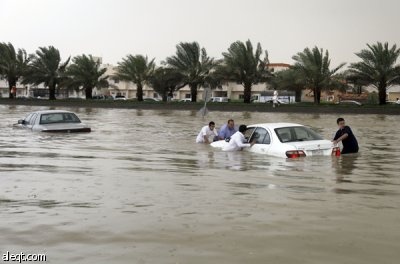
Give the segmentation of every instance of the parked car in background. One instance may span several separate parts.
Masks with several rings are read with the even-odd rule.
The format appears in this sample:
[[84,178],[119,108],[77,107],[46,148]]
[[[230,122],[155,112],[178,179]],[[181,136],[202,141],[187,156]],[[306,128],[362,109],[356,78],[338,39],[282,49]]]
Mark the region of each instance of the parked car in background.
[[97,100],[113,100],[114,98],[110,95],[94,95],[93,94],[92,99]]
[[114,100],[127,100],[125,96],[121,95],[116,95],[114,98]]
[[[340,156],[340,149],[329,140],[324,139],[324,138],[312,129],[302,125],[293,123],[265,123],[263,124],[249,125],[244,135],[249,143],[255,141],[256,143],[250,148],[243,148],[246,151],[285,158],[296,158],[310,156]],[[211,147],[223,148],[230,143],[223,140],[212,142]]]
[[185,98],[180,100],[178,101],[180,102],[191,102],[191,98]]
[[33,131],[44,132],[64,132],[68,133],[79,132],[91,132],[91,128],[82,122],[75,113],[67,111],[59,110],[47,110],[45,111],[38,111],[29,113],[24,119],[18,120],[17,126],[23,128],[29,129]]
[[363,104],[359,102],[354,100],[341,100],[337,102],[336,103],[336,104],[347,105],[356,105],[360,106]]
[[143,97],[143,101],[150,102],[157,102],[162,101],[158,98],[148,97]]
[[229,101],[228,97],[211,97],[209,101],[210,102],[229,102]]
[[[276,101],[278,101],[275,103],[280,104],[288,104],[288,102],[277,99]],[[265,101],[265,103],[272,103],[270,104],[274,103],[274,100],[272,99]]]

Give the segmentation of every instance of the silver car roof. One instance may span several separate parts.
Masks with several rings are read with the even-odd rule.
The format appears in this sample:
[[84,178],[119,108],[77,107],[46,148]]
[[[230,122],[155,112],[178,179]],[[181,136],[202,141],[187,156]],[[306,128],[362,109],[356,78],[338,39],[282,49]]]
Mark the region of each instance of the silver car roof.
[[262,127],[272,129],[272,130],[277,128],[286,127],[294,127],[303,126],[303,125],[295,123],[289,123],[282,122],[278,123],[264,123],[248,125],[248,127]]
[[44,114],[59,113],[73,113],[73,112],[62,110],[39,110],[41,111],[36,111],[31,113]]

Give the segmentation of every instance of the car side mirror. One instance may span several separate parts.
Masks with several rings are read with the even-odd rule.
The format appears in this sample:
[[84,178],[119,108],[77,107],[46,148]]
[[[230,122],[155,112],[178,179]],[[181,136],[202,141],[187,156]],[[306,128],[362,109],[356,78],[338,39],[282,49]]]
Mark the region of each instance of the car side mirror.
[[25,120],[18,120],[18,124],[25,124]]

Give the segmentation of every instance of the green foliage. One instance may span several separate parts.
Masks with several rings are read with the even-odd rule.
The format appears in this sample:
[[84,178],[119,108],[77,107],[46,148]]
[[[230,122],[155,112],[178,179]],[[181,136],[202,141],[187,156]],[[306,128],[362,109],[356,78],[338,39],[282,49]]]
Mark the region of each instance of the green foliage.
[[108,76],[104,76],[107,68],[101,68],[100,61],[95,61],[92,56],[80,55],[82,56],[77,56],[72,59],[72,64],[67,68],[66,75],[70,77],[65,84],[69,88],[78,89],[83,88],[85,91],[86,99],[92,99],[92,91],[95,87],[99,88],[108,87]]
[[16,52],[14,46],[10,43],[0,43],[0,78],[6,79],[9,85],[9,90],[10,90],[9,94],[10,98],[12,97],[11,88],[16,85],[17,81],[23,76],[27,69],[27,66],[29,62],[30,58],[24,49],[20,49]]
[[185,85],[183,82],[183,77],[180,73],[173,69],[160,67],[156,69],[154,73],[149,79],[149,83],[157,93],[159,93],[162,97],[163,101],[166,101],[169,93],[173,94],[172,93]]
[[31,84],[38,85],[42,83],[47,87],[49,87],[49,100],[55,100],[55,88],[68,78],[65,73],[68,64],[71,58],[68,58],[63,64],[61,61],[61,57],[58,49],[57,49],[52,46],[48,47],[41,47],[37,50],[35,55],[32,55],[32,58],[28,66],[27,71],[23,79],[23,83],[27,84]]
[[267,67],[269,63],[267,50],[263,59],[262,56],[263,51],[259,42],[255,51],[253,50],[253,46],[250,40],[245,43],[238,41],[231,44],[227,52],[222,53],[224,58],[222,64],[218,67],[217,72],[224,76],[226,80],[236,82],[242,84],[244,87],[244,103],[251,103],[251,89],[254,84],[267,81],[272,76]]
[[115,77],[121,80],[131,82],[137,85],[137,101],[143,101],[143,87],[145,83],[149,81],[154,72],[155,68],[155,64],[153,59],[149,61],[147,56],[139,55],[134,56],[129,54],[128,56],[118,63],[117,70]]
[[170,68],[175,70],[180,73],[183,77],[183,82],[189,85],[191,89],[191,96],[192,102],[197,102],[197,91],[198,87],[204,85],[208,76],[212,70],[216,66],[213,58],[208,57],[206,50],[204,48],[200,48],[199,44],[196,42],[187,43],[189,42],[182,42],[176,46],[176,54],[168,58],[167,56],[165,64]]
[[389,44],[387,42],[383,44],[379,42],[373,45],[367,44],[368,49],[364,49],[355,54],[362,60],[359,62],[351,64],[348,73],[349,78],[355,79],[365,85],[373,85],[378,89],[379,97],[379,104],[386,104],[386,91],[388,86],[400,83],[400,65],[396,63],[400,54],[400,49],[395,45],[389,48]]
[[285,90],[294,91],[296,95],[296,102],[300,102],[301,98],[302,90],[306,88],[306,81],[301,73],[302,72],[297,71],[293,69],[288,69],[286,70],[280,71],[276,73],[270,83],[274,89],[281,90]]
[[332,70],[330,68],[330,63],[329,52],[327,51],[324,53],[323,49],[319,49],[318,47],[315,47],[311,50],[308,48],[292,57],[295,62],[293,69],[299,72],[304,80],[307,87],[312,89],[314,93],[314,103],[318,104],[320,103],[321,91],[323,89],[330,89],[334,88],[340,83],[338,78],[335,78],[335,75],[339,69],[340,69],[346,64],[342,63],[337,67]]

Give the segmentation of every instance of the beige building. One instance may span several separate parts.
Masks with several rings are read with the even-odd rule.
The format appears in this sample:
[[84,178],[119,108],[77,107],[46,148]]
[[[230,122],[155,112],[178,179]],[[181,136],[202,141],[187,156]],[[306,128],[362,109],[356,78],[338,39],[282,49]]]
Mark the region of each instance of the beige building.
[[[28,85],[22,85],[21,83],[17,82],[16,87],[16,96],[18,97],[22,97],[29,96],[30,90],[30,86]],[[7,81],[5,80],[0,80],[0,98],[8,98],[9,96],[9,85]]]
[[394,85],[390,87],[387,90],[387,100],[390,101],[396,101],[398,97],[399,99],[400,97],[400,85]]
[[[103,94],[115,96],[120,95],[124,96],[127,98],[136,98],[136,92],[137,88],[136,85],[130,82],[120,81],[116,81],[111,78],[109,80],[110,86],[108,89],[94,90],[93,94]],[[243,93],[244,89],[243,85],[232,82],[224,84],[219,88],[212,90],[212,97],[227,97],[232,100],[238,100],[243,99]],[[186,86],[174,92],[173,99],[178,100],[187,98],[191,98],[190,87]],[[273,72],[275,72],[288,69],[291,65],[283,63],[272,63],[267,67]],[[261,84],[253,85],[252,90],[252,94],[258,94],[271,89],[265,82]],[[152,87],[145,85],[143,89],[143,96],[145,97],[160,98],[161,96],[152,89]],[[103,67],[107,68],[106,74],[110,76],[114,75],[116,70],[115,66],[108,64],[102,64]],[[198,101],[203,100],[204,96],[204,89],[200,87],[197,95]]]
[[[93,91],[93,95],[110,95],[114,97],[118,95],[124,96],[127,98],[136,98],[137,86],[131,82],[119,81],[109,77],[109,87],[100,89],[95,88]],[[227,97],[232,100],[239,100],[243,99],[243,93],[244,89],[243,85],[232,82],[224,84],[219,88],[212,90],[211,97]],[[42,84],[38,87],[24,86],[17,84],[17,96],[35,96],[42,95],[43,98],[47,93],[47,89]],[[187,98],[191,98],[190,89],[188,85],[174,92],[173,99],[179,100]],[[85,94],[83,90],[75,91],[77,90],[72,90],[68,91],[60,92],[57,98],[69,97],[72,98],[84,98]],[[257,95],[265,91],[270,90],[270,88],[267,83],[261,83],[252,86],[252,94]],[[162,98],[159,94],[155,92],[153,88],[147,85],[143,87],[143,97]],[[271,63],[268,67],[273,73],[281,70],[288,69],[291,65],[282,63]],[[8,85],[4,80],[0,80],[0,96],[4,97],[8,97]],[[102,64],[107,70],[105,74],[111,77],[116,73],[116,66],[109,64]],[[197,97],[200,102],[204,97],[204,89],[200,86]],[[102,62],[102,57],[93,57],[101,62]]]

